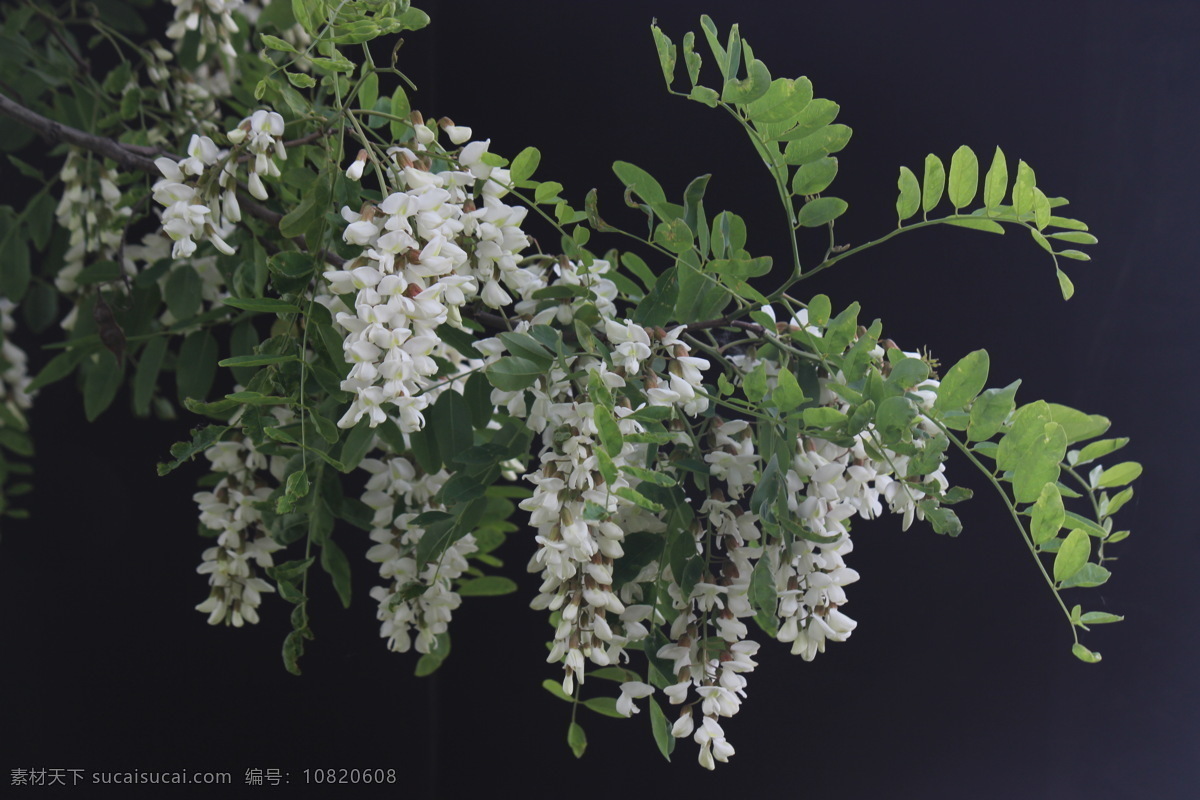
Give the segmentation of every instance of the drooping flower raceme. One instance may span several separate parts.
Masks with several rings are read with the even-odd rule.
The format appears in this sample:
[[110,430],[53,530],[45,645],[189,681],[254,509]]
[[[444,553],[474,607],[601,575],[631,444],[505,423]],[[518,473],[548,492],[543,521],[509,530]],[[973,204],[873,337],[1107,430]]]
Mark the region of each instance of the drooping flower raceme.
[[433,561],[422,565],[416,560],[422,537],[439,535],[414,522],[421,514],[439,508],[432,500],[450,475],[444,469],[433,475],[419,475],[418,470],[408,459],[397,457],[385,460],[365,459],[362,465],[370,474],[362,500],[375,511],[371,539],[377,543],[367,553],[367,559],[380,564],[380,575],[388,581],[388,585],[373,587],[370,595],[379,602],[377,616],[382,622],[380,635],[387,639],[389,650],[406,653],[413,646],[420,653],[429,653],[435,647],[437,636],[446,632],[453,612],[462,601],[451,585],[467,570],[466,556],[476,550],[475,539],[470,533],[457,539]]
[[368,205],[357,212],[345,207],[342,212],[347,224],[342,239],[364,250],[342,269],[325,272],[333,294],[354,295],[353,306],[335,314],[335,320],[347,333],[344,345],[346,361],[353,365],[341,387],[355,396],[338,425],[350,428],[366,415],[374,428],[392,410],[403,432],[417,431],[424,425],[423,410],[430,401],[425,392],[438,368],[433,356],[441,341],[437,329],[442,325],[461,326],[461,307],[476,300],[497,308],[512,302],[502,283],[519,291],[531,282],[531,276],[518,265],[518,254],[530,243],[519,226],[527,210],[502,203],[508,181],[505,171],[483,166],[480,158],[488,143],[472,141],[459,154],[460,169],[434,173],[424,145],[418,140],[413,149],[393,147],[385,171],[395,190],[377,205]]
[[24,420],[24,412],[31,407],[36,391],[30,392],[28,388],[32,380],[28,373],[26,353],[10,338],[16,327],[13,315],[17,305],[6,297],[0,297],[0,400],[8,414],[17,420]]
[[210,594],[208,598],[197,606],[197,610],[208,614],[208,624],[226,624],[240,627],[246,623],[257,623],[262,594],[276,591],[262,575],[262,569],[273,565],[272,554],[283,547],[268,535],[262,524],[262,514],[258,506],[268,498],[272,490],[266,478],[271,477],[276,484],[283,479],[284,459],[280,457],[269,458],[258,452],[249,440],[219,442],[204,452],[214,471],[223,475],[212,491],[200,492],[193,496],[199,507],[201,524],[216,535],[215,544],[204,551],[197,573],[209,575]]
[[238,29],[236,21],[232,18],[232,13],[242,8],[243,0],[171,0],[175,7],[174,20],[168,27],[165,35],[180,42],[189,31],[199,32],[197,59],[203,61],[208,46],[215,46],[230,59],[238,57],[230,38]]
[[[163,207],[162,216],[163,229],[175,243],[172,252],[173,258],[188,258],[196,251],[198,238],[207,239],[221,254],[232,255],[236,250],[225,241],[242,215],[237,195],[238,170],[235,155],[244,151],[250,162],[248,186],[251,194],[260,201],[268,198],[262,176],[276,177],[280,175],[277,160],[286,160],[286,150],[283,142],[284,120],[277,112],[259,109],[226,135],[237,148],[233,152],[220,150],[210,137],[195,134],[191,137],[185,158],[178,161],[163,156],[154,161],[164,178],[153,185],[153,197]],[[205,174],[214,168],[218,171],[215,180]]]

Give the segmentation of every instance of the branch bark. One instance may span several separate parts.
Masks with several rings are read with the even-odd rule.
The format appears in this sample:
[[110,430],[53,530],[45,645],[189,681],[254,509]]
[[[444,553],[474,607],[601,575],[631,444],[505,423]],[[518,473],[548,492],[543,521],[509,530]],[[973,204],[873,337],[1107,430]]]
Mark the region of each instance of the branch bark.
[[0,114],[11,118],[36,132],[44,138],[53,142],[64,142],[83,148],[112,159],[123,167],[157,174],[158,170],[152,159],[132,149],[137,146],[128,146],[107,138],[88,133],[47,118],[0,94]]
[[[170,153],[164,153],[156,148],[126,144],[82,131],[47,118],[0,94],[0,114],[14,119],[52,142],[65,142],[88,150],[111,159],[127,169],[143,171],[156,176],[162,176],[150,155],[164,155],[174,158]],[[239,206],[252,216],[277,226],[283,216],[243,196],[239,201]],[[321,255],[331,264],[339,267],[345,264],[345,259],[330,251],[322,251]],[[319,131],[289,143],[295,145],[310,143],[324,135],[326,131]]]

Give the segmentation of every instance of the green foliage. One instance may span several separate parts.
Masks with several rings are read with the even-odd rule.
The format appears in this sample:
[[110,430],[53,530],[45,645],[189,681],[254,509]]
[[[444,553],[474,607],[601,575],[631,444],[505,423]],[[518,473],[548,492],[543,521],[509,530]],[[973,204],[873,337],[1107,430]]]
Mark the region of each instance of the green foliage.
[[[1057,259],[1088,259],[1064,244],[1095,244],[1084,223],[1054,213],[1067,201],[1046,196],[1023,160],[1012,170],[998,147],[981,181],[979,158],[968,146],[898,172],[897,229],[854,248],[837,243],[837,224],[851,203],[828,194],[854,134],[807,78],[774,77],[735,24],[724,34],[702,16],[703,56],[691,31],[677,45],[655,25],[650,29],[668,91],[729,114],[746,134],[786,210],[791,259],[756,253],[744,218],[712,201],[721,175],[699,174],[677,195],[641,166],[618,159],[612,169],[641,230],[627,233],[601,216],[602,186],[574,208],[569,187],[538,175],[542,153],[530,145],[511,158],[464,143],[464,129],[411,107],[422,96],[369,44],[428,24],[427,15],[397,0],[293,0],[267,6],[255,26],[239,17],[231,91],[201,115],[173,88],[214,58],[196,32],[184,37],[170,66],[104,38],[123,57],[108,75],[82,78],[47,35],[48,20],[22,45],[42,66],[25,74],[0,60],[0,76],[25,103],[119,148],[86,153],[73,170],[97,186],[119,157],[110,233],[120,242],[165,190],[140,153],[184,151],[180,130],[205,130],[225,168],[259,163],[238,117],[269,106],[286,131],[288,160],[271,155],[263,189],[229,186],[241,209],[232,213],[217,170],[183,179],[233,230],[226,241],[201,225],[186,254],[125,265],[123,245],[89,250],[76,271],[60,270],[71,231],[54,232],[57,191],[39,170],[14,155],[13,168],[46,185],[22,208],[0,207],[0,296],[22,302],[31,328],[49,331],[63,306],[74,309],[74,325],[29,389],[75,377],[87,418],[95,419],[124,395],[138,416],[186,411],[212,420],[172,447],[163,475],[201,454],[233,471],[208,481],[215,497],[240,492],[257,545],[284,549],[265,574],[292,609],[282,660],[295,674],[311,631],[309,579],[327,579],[344,607],[354,596],[344,523],[371,533],[388,582],[383,615],[405,604],[418,630],[416,675],[431,675],[450,654],[450,635],[424,618],[438,594],[489,598],[517,591],[500,557],[519,509],[543,517],[540,547],[566,551],[568,534],[593,545],[576,569],[537,601],[552,610],[557,642],[583,658],[578,639],[625,621],[598,615],[595,593],[629,587],[650,612],[646,636],[626,643],[646,656],[646,681],[660,689],[679,683],[664,649],[681,608],[711,589],[730,592],[741,524],[754,530],[747,600],[756,622],[770,637],[783,636],[785,608],[799,592],[783,561],[842,542],[850,523],[812,515],[804,498],[851,485],[879,504],[886,475],[889,508],[948,537],[963,531],[952,505],[971,496],[942,475],[949,453],[956,450],[992,483],[1056,596],[1108,581],[1111,547],[1127,537],[1111,517],[1132,500],[1138,462],[1101,463],[1129,441],[1107,438],[1109,419],[1040,400],[1017,405],[1019,382],[988,389],[989,355],[977,349],[943,371],[929,354],[903,353],[855,301],[836,310],[825,294],[805,301],[793,287],[856,253],[914,228],[945,224],[996,233],[1019,225],[1052,257],[1063,297],[1074,290]],[[406,168],[417,181],[453,174],[474,221],[520,239],[522,209],[503,221],[491,201],[505,192],[553,229],[536,254],[492,262],[466,228],[436,245],[464,252],[460,271],[442,269],[434,242],[363,251],[361,239],[396,234],[410,216],[384,214]],[[573,707],[567,745],[580,757],[588,745],[577,710],[622,717],[611,697],[580,697],[585,673],[567,663],[566,680],[543,685]],[[0,483],[12,497],[24,490],[6,480],[34,447],[19,409],[0,405]],[[686,633],[708,664],[735,658],[714,614],[703,608]],[[677,741],[656,697],[648,697],[651,736],[668,761]],[[423,383],[381,400],[361,389],[378,375],[402,384],[419,358]],[[1120,618],[1076,607],[1068,614],[1079,659],[1100,660],[1077,641],[1078,630]],[[586,674],[604,681],[642,682],[615,661]],[[827,247],[820,262],[801,265],[802,236]],[[727,504],[736,532],[695,499]],[[835,612],[837,603],[808,601],[806,618]],[[556,489],[532,492],[512,482],[531,475]],[[354,303],[345,286],[391,299]],[[394,649],[408,649],[406,626],[397,622]],[[5,131],[5,146],[24,147],[29,138]],[[557,471],[569,453],[579,468],[571,477]],[[413,324],[401,332],[384,318],[395,313]],[[600,251],[620,236],[632,249]]]

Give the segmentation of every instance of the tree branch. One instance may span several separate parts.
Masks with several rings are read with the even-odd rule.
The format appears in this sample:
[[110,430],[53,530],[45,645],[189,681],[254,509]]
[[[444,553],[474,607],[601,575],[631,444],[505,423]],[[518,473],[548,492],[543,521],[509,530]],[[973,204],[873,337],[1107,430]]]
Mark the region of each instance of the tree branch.
[[[54,142],[63,142],[83,148],[112,159],[125,168],[155,173],[159,173],[153,160],[137,152],[130,146],[67,126],[43,116],[0,94],[0,114],[11,118],[39,134],[44,138]],[[138,146],[137,150],[144,150]]]
[[[129,145],[82,131],[47,118],[0,94],[0,115],[7,116],[28,127],[50,141],[68,143],[88,150],[111,159],[127,169],[143,171],[156,176],[162,175],[150,155],[174,156],[157,148],[137,145]],[[269,209],[243,196],[238,205],[251,215],[277,227],[283,215]],[[346,263],[344,259],[332,251],[324,250],[319,254],[331,264],[340,267]],[[293,145],[306,144],[325,135],[326,131],[318,131],[293,141]]]

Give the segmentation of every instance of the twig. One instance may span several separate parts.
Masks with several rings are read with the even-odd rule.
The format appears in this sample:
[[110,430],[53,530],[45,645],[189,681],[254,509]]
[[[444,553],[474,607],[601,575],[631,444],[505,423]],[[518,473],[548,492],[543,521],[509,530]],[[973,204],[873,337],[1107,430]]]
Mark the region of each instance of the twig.
[[40,134],[44,138],[57,142],[61,141],[81,147],[109,158],[127,168],[157,173],[157,168],[151,159],[132,151],[129,147],[110,139],[92,134],[67,126],[45,117],[15,102],[3,94],[0,94],[0,113],[13,119]]

